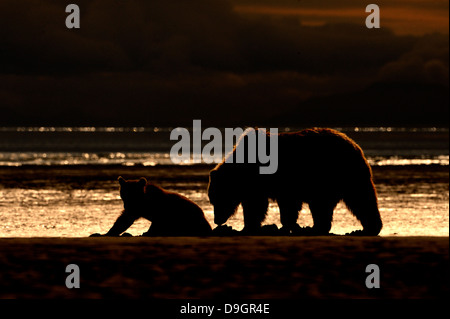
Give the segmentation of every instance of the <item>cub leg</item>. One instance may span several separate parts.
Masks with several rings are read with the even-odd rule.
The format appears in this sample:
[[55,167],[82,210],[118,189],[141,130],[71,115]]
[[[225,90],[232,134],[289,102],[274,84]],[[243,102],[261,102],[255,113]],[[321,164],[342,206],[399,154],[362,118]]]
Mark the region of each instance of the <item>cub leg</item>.
[[134,222],[137,218],[130,214],[125,211],[122,212],[122,213],[117,219],[112,227],[105,235],[106,236],[118,236],[127,230]]

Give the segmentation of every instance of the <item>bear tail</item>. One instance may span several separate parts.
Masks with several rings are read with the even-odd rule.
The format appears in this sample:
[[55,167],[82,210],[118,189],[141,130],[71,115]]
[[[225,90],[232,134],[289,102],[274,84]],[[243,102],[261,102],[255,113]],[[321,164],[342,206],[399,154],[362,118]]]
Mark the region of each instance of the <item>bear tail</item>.
[[361,223],[363,227],[362,235],[373,236],[377,236],[380,232],[383,225],[378,207],[376,190],[371,178],[369,177],[359,183],[356,183],[343,199],[347,207],[352,213]]

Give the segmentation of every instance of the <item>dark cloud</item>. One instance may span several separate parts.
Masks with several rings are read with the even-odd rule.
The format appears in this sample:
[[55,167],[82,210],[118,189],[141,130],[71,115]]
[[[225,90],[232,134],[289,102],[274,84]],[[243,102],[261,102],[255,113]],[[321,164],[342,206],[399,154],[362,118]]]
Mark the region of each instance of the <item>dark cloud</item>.
[[[349,8],[355,8],[364,7],[371,2],[364,3],[353,0],[342,0],[338,1],[334,0],[321,0],[320,4],[315,0],[279,0],[275,1],[271,0],[231,0],[229,1],[235,5],[247,5],[270,6],[280,6],[290,8],[321,8],[328,9],[345,10]],[[410,1],[400,0],[379,0],[375,2],[382,8],[389,6],[392,7],[398,7],[405,8],[405,1],[409,7],[417,8],[421,10],[448,10],[449,5],[448,1],[442,0],[433,0],[435,1],[423,0]]]
[[166,73],[194,72],[201,69],[237,72],[259,72],[289,70],[305,73],[329,73],[365,68],[379,67],[382,63],[399,56],[411,43],[411,39],[393,36],[389,31],[375,31],[356,25],[329,25],[318,27],[304,27],[298,20],[290,18],[273,20],[267,19],[247,20],[239,16],[226,1],[216,1],[198,0],[188,3],[184,1],[170,1],[170,3],[141,1],[112,1],[99,0],[88,2],[82,11],[82,28],[78,30],[67,30],[64,25],[65,16],[64,7],[43,2],[34,10],[25,2],[9,0],[2,3],[2,13],[9,19],[2,19],[1,32],[3,58],[3,69],[12,73],[38,73],[42,74],[57,73],[143,71],[155,73]]
[[[234,8],[236,1],[221,0],[169,1],[76,1],[81,9],[81,30],[67,29],[64,24],[66,3],[59,1],[31,1],[3,0],[0,5],[0,106],[1,124],[32,124],[97,125],[152,125],[188,123],[194,118],[225,125],[241,122],[252,124],[274,118],[279,118],[310,103],[311,99],[362,90],[377,81],[411,81],[428,84],[443,85],[448,81],[448,38],[439,34],[423,36],[400,36],[388,29],[370,30],[361,24],[335,22],[314,26],[304,25],[296,16],[250,17],[238,13]],[[314,113],[314,107],[307,110]]]
[[449,78],[448,69],[449,71],[449,41],[448,36],[437,34],[433,34],[424,36],[417,40],[413,48],[404,54],[398,59],[388,63],[381,68],[380,73],[380,81],[400,81],[436,83],[441,85],[448,86]]

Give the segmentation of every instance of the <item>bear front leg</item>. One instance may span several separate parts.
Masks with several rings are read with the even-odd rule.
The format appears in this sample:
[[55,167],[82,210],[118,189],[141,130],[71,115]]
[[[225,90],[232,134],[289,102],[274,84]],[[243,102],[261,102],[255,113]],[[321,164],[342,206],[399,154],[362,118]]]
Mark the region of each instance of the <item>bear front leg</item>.
[[134,222],[137,218],[130,214],[125,211],[117,218],[117,219],[112,227],[105,235],[106,236],[118,236],[127,230]]
[[283,199],[277,201],[279,207],[280,213],[280,221],[283,227],[280,229],[281,233],[288,234],[292,232],[299,231],[300,227],[297,223],[299,211],[302,209],[302,201],[296,202],[289,200],[281,200]]
[[152,226],[150,226],[148,230],[141,235],[141,237],[149,237],[154,235],[154,232],[152,230]]
[[261,231],[261,224],[266,217],[268,206],[268,198],[256,197],[251,199],[245,200],[242,202],[244,221],[244,227],[243,232],[250,235],[255,234],[259,234]]

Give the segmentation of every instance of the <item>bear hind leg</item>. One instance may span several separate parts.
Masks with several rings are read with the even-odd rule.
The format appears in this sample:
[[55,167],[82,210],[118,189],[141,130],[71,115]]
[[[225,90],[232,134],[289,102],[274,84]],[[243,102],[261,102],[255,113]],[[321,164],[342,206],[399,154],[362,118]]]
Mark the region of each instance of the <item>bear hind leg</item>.
[[375,188],[372,181],[370,180],[364,183],[364,187],[359,187],[353,192],[348,194],[344,199],[346,206],[361,223],[363,227],[363,231],[353,233],[356,234],[371,236],[377,236],[382,228],[382,223],[377,201],[377,196]]

